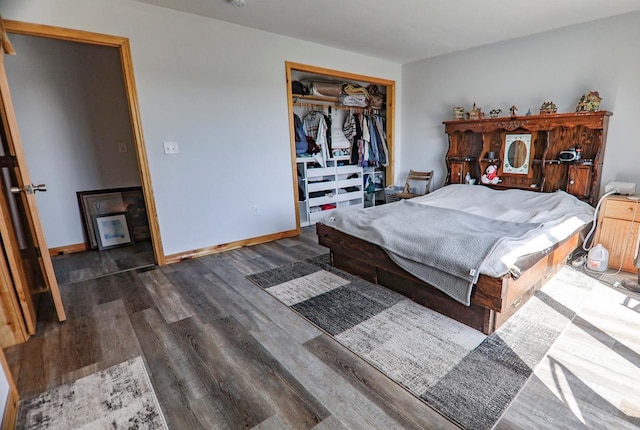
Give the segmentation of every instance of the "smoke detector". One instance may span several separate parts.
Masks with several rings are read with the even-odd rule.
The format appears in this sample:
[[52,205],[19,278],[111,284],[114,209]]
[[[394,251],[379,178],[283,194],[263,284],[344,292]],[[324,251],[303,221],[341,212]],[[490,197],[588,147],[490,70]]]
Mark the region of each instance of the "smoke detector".
[[228,0],[228,2],[232,5],[236,7],[241,7],[245,5],[245,0]]

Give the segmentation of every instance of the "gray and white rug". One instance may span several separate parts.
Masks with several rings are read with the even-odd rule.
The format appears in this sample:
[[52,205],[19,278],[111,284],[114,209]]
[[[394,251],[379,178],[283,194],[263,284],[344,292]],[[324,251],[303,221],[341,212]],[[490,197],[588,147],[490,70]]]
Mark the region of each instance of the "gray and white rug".
[[50,430],[87,429],[164,429],[168,428],[146,370],[142,358],[138,356],[125,362],[53,389],[35,397],[20,401],[16,425],[16,429],[45,429]]
[[496,332],[489,336],[415,303],[403,296],[329,266],[328,254],[316,258],[248,276],[255,283],[303,316],[445,416],[467,429],[489,429],[494,426],[556,339],[579,310],[597,281],[566,266]]

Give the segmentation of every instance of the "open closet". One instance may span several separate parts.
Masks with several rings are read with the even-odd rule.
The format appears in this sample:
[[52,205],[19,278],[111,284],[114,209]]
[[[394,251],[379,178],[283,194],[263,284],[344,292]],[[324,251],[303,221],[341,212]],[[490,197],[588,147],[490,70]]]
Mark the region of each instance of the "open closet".
[[368,207],[385,203],[384,187],[393,182],[393,148],[395,100],[395,81],[377,78],[287,62],[286,66],[294,194],[296,203],[296,218],[298,228],[313,224],[337,208],[347,206]]

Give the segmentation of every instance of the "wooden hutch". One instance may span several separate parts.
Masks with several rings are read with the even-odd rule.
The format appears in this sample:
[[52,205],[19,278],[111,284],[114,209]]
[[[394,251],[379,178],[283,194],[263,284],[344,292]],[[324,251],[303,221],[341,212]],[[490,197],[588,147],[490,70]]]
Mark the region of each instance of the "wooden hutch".
[[[493,184],[482,184],[498,189],[524,189],[547,192],[563,190],[595,205],[599,196],[599,189],[608,123],[611,111],[550,114],[468,120],[453,120],[444,122],[449,144],[446,160],[448,170],[446,184],[464,183],[467,173],[481,185],[481,177],[489,165],[494,165],[498,168],[497,173],[501,181]],[[573,152],[580,155],[578,159],[571,159]],[[518,159],[513,167],[514,157]]]

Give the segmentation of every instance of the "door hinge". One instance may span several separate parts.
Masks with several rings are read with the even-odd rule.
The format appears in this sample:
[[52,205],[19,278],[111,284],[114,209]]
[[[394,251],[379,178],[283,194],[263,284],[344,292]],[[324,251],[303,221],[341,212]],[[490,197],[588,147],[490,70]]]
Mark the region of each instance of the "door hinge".
[[42,258],[42,255],[39,247],[34,247],[37,258]]

